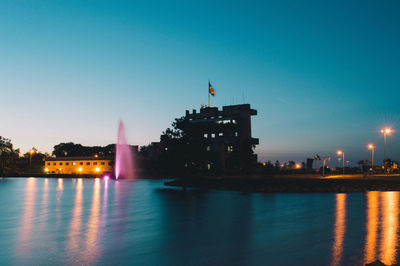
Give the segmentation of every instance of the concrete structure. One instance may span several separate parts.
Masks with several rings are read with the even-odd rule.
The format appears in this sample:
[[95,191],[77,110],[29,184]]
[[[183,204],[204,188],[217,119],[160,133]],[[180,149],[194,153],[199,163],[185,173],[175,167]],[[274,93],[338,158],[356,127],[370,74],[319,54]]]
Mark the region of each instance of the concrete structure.
[[[257,156],[251,152],[259,142],[258,138],[253,138],[251,134],[251,116],[257,115],[257,110],[251,109],[250,104],[242,104],[240,105],[223,106],[222,111],[215,107],[208,107],[200,109],[200,114],[195,110],[191,113],[187,110],[184,119],[187,121],[191,128],[190,132],[195,132],[192,134],[200,134],[200,137],[204,138],[206,142],[206,147],[207,151],[213,151],[217,153],[219,158],[219,163],[222,168],[226,168],[230,158],[235,151],[239,152],[239,158],[236,154],[236,159],[246,164],[257,162]],[[210,169],[212,162],[207,167]]]
[[46,158],[45,161],[44,172],[50,174],[98,174],[100,175],[106,172],[112,172],[113,170],[112,160],[110,158],[92,157],[57,157],[55,158]]

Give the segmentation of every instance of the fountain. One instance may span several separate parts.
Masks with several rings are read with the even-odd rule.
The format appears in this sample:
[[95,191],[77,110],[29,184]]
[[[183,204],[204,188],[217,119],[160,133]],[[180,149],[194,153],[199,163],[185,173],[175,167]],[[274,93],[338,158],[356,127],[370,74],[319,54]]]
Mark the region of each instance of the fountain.
[[115,179],[126,178],[130,178],[130,179],[134,178],[133,155],[130,145],[127,143],[124,124],[120,120],[118,131],[118,138],[116,146],[115,163]]

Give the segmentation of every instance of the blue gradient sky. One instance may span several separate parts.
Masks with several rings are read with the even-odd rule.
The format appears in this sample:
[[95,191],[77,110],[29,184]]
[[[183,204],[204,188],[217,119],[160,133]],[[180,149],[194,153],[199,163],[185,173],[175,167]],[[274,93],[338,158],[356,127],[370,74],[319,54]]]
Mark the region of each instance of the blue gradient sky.
[[[210,78],[217,91],[212,103],[220,107],[227,104],[249,102],[260,114],[253,119],[253,135],[261,140],[256,152],[261,160],[302,160],[315,154],[331,156],[339,147],[345,151],[347,158],[354,160],[370,158],[365,145],[371,141],[377,144],[376,157],[379,161],[383,156],[383,139],[379,132],[380,127],[387,125],[399,129],[400,39],[400,1],[265,1],[70,1],[2,1],[0,3],[0,82],[1,98],[0,135],[11,138],[15,146],[25,151],[34,145],[42,151],[51,152],[53,146],[60,142],[71,141],[88,145],[103,145],[115,142],[118,120],[125,121],[130,143],[142,145],[159,140],[159,135],[175,118],[184,115],[186,109],[198,108],[207,101],[207,83]],[[394,159],[400,159],[399,130],[389,139],[388,154]]]

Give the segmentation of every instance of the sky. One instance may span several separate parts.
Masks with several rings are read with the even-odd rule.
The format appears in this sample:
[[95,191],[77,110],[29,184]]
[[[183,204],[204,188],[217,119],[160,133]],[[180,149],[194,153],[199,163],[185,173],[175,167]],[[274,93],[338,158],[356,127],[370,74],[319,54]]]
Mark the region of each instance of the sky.
[[201,104],[207,104],[208,80],[214,85],[217,94],[212,99],[212,105],[220,107],[231,104],[249,103],[259,114],[252,119],[252,135],[260,139],[256,152],[260,160],[302,161],[317,154],[334,158],[337,150],[342,149],[350,162],[371,158],[366,146],[370,141],[376,145],[375,160],[383,160],[383,139],[380,129],[386,125],[396,130],[388,139],[388,156],[400,161],[400,106],[399,101],[400,63],[400,1],[178,1],[44,1],[0,0],[0,135],[11,139],[15,147],[25,152],[33,146],[44,152],[51,152],[54,145],[70,141],[87,145],[105,145],[116,142],[118,120],[125,122],[129,143],[143,145],[159,140],[160,135],[176,118],[184,115],[186,110],[199,109]]

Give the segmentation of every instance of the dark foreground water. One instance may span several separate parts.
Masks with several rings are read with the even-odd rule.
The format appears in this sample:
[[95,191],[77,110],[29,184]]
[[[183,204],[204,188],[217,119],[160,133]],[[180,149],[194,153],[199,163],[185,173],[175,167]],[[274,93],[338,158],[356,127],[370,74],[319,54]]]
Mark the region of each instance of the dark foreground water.
[[337,194],[248,194],[226,191],[193,191],[185,192],[175,189],[165,189],[162,181],[112,181],[80,179],[64,179],[16,178],[12,179],[0,179],[0,265],[37,265],[50,264],[66,265],[89,264],[122,265],[339,265],[355,265],[379,259],[388,264],[398,261],[399,235],[399,211],[400,192],[380,192]]

